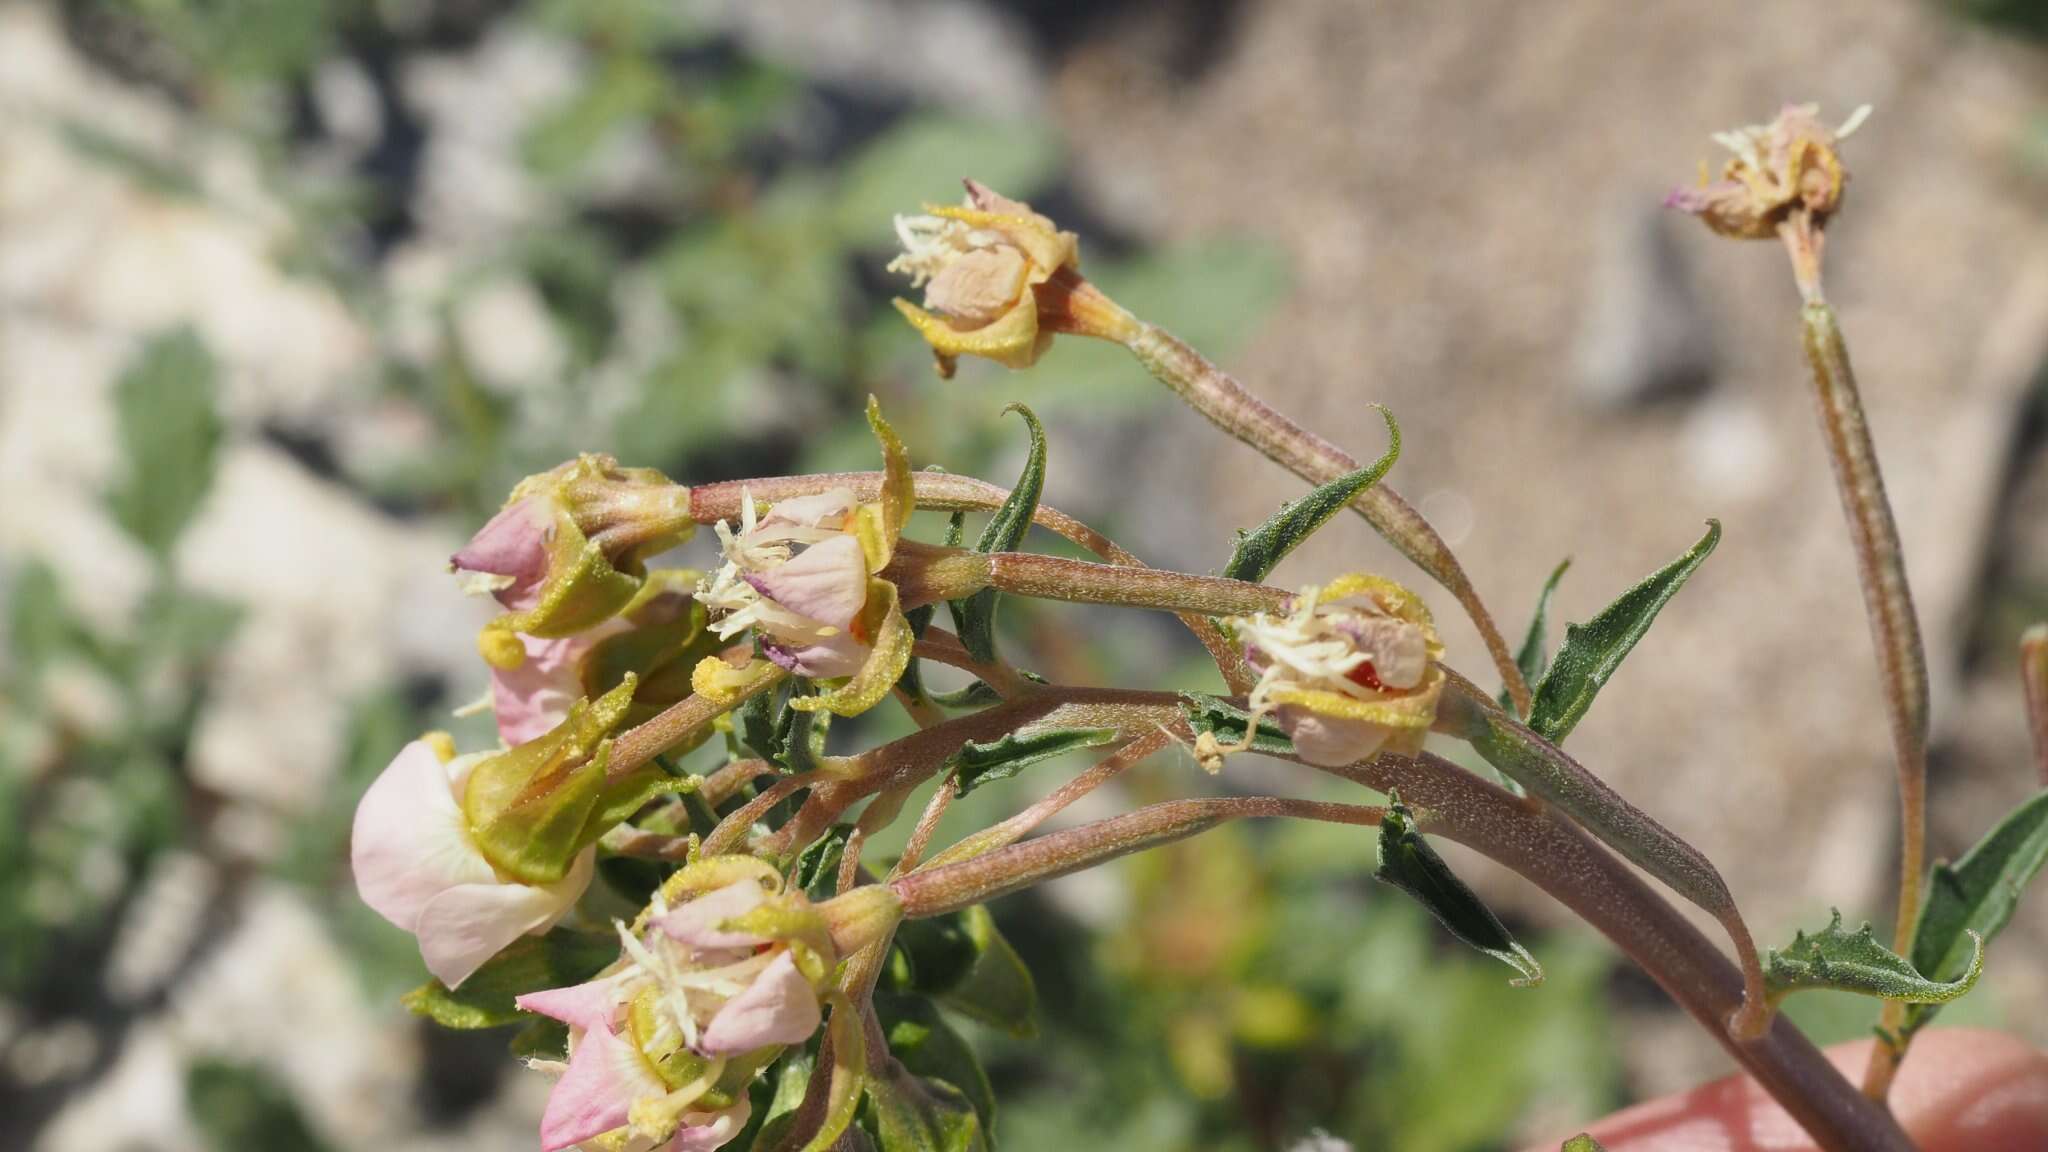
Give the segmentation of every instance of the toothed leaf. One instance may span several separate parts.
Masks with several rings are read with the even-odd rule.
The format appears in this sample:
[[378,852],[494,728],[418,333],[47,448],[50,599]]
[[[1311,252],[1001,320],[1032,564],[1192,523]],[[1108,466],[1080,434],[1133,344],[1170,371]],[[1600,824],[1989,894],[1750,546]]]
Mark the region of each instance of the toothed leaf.
[[986,743],[966,742],[948,761],[948,767],[956,775],[962,796],[985,783],[1009,778],[1028,765],[1068,752],[1103,745],[1118,738],[1118,730],[1111,728],[1078,728],[1074,729],[1048,729],[1007,734],[998,740]]
[[[1250,713],[1221,698],[1195,693],[1182,693],[1181,707],[1195,735],[1210,734],[1223,744],[1235,747],[1243,742],[1250,720]],[[1293,755],[1294,749],[1291,740],[1276,722],[1262,718],[1248,750],[1275,755]]]
[[1254,582],[1261,581],[1291,552],[1389,471],[1399,457],[1401,441],[1399,426],[1388,408],[1376,405],[1387,425],[1391,446],[1374,462],[1318,487],[1300,499],[1287,504],[1256,529],[1241,536],[1221,574],[1230,578]]
[[1719,521],[1709,520],[1707,533],[1686,553],[1626,592],[1586,624],[1567,624],[1565,639],[1545,677],[1536,689],[1529,726],[1554,742],[1561,743],[1583,716],[1595,697],[1664,607],[1717,545],[1721,531]]
[[1973,987],[1982,970],[1982,941],[1972,933],[1972,953],[1965,972],[1948,982],[1926,979],[1910,962],[1879,944],[1868,921],[1853,933],[1843,931],[1840,913],[1836,910],[1828,927],[1816,933],[1797,932],[1793,944],[1782,950],[1767,950],[1764,959],[1767,992],[1773,1003],[1794,992],[1813,989],[1830,989],[1908,1003],[1939,1004],[1957,999]]

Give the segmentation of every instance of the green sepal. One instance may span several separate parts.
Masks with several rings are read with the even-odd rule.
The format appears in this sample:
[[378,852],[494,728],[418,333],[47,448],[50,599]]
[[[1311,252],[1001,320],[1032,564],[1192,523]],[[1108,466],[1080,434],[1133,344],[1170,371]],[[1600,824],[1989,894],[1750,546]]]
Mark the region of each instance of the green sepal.
[[993,1146],[997,1106],[992,1085],[973,1047],[950,1025],[929,999],[921,996],[902,996],[880,991],[874,1001],[891,1054],[911,1073],[925,1079],[942,1081],[960,1090],[974,1107],[986,1137]]
[[[1911,950],[1913,969],[1935,980],[1952,980],[1965,973],[1974,962],[1979,948],[1988,945],[2009,923],[2024,889],[2048,860],[2048,792],[2040,792],[2021,804],[1954,864],[1936,863],[1916,923]],[[1936,1004],[1909,1007],[1901,1030],[1908,1036],[1929,1021],[1938,1010]]]
[[[1548,610],[1553,596],[1561,580],[1572,564],[1569,558],[1559,564],[1544,583],[1523,641],[1516,654],[1516,663],[1525,683],[1532,685],[1540,683],[1550,666],[1547,644]],[[1513,710],[1512,698],[1504,686],[1497,698],[1503,708]]]
[[[1250,712],[1222,698],[1198,693],[1181,693],[1181,709],[1195,735],[1210,734],[1225,745],[1236,746],[1243,742],[1250,723]],[[1273,755],[1288,756],[1294,754],[1295,749],[1285,731],[1274,721],[1261,718],[1248,750]]]
[[635,598],[642,586],[641,576],[616,569],[599,543],[585,539],[566,509],[557,509],[549,573],[532,608],[499,616],[488,628],[546,638],[567,638],[588,630],[616,616]]
[[864,1030],[858,1009],[841,993],[832,995],[831,1014],[827,1027],[833,1058],[827,1090],[825,1116],[818,1130],[804,1147],[803,1152],[827,1152],[851,1126],[863,1095],[868,1073]]
[[898,1061],[891,1061],[886,1068],[871,1071],[866,1082],[868,1120],[880,1152],[983,1152],[988,1148],[979,1113],[964,1091],[948,1082],[914,1076]]
[[1709,519],[1707,532],[1691,549],[1620,596],[1586,624],[1567,624],[1565,638],[1549,669],[1536,690],[1528,726],[1554,743],[1562,743],[1591,705],[1593,699],[1651,625],[1657,615],[1717,545],[1721,532],[1719,521]]
[[1381,405],[1374,405],[1386,422],[1390,439],[1389,449],[1374,462],[1320,486],[1298,500],[1285,504],[1259,527],[1240,536],[1221,574],[1225,577],[1252,582],[1262,581],[1285,557],[1386,474],[1399,458],[1401,443],[1400,429],[1390,410]]
[[966,742],[946,761],[946,766],[958,782],[959,792],[964,796],[982,784],[1009,778],[1028,765],[1072,751],[1100,746],[1118,739],[1119,731],[1113,728],[1053,728],[1034,731],[1008,733],[997,740],[985,743]]
[[1445,929],[1462,942],[1504,962],[1522,975],[1509,983],[1515,987],[1531,987],[1543,982],[1542,968],[1468,886],[1459,879],[1415,827],[1413,814],[1393,795],[1380,829],[1376,879],[1402,890],[1422,904]]
[[539,937],[525,936],[511,943],[452,991],[437,981],[429,981],[403,996],[402,1001],[411,1011],[452,1029],[494,1028],[530,1018],[515,1008],[514,998],[527,993],[586,982],[619,957],[617,937],[557,929]]
[[1604,1147],[1589,1134],[1582,1133],[1567,1140],[1561,1147],[1560,1152],[1605,1152]]
[[1798,932],[1793,943],[1784,950],[1768,949],[1764,957],[1767,998],[1774,1004],[1793,992],[1816,989],[1829,989],[1913,1004],[1939,1004],[1955,1000],[1969,991],[1983,972],[1983,940],[1972,931],[1973,950],[1965,972],[1948,982],[1929,979],[1916,970],[1912,963],[1879,944],[1868,921],[1856,933],[1843,932],[1840,911],[1835,910],[1828,927],[1817,933]]
[[[1030,442],[1027,460],[1019,481],[989,520],[976,544],[975,551],[985,553],[1014,551],[1021,545],[1036,514],[1046,471],[1047,443],[1042,424],[1028,407],[1012,402],[1003,412],[1017,412],[1027,422]],[[995,660],[994,618],[998,592],[992,588],[985,588],[966,598],[947,602],[961,643],[976,659],[989,663]]]
[[603,822],[639,788],[672,779],[652,764],[643,770],[649,781],[606,782],[610,732],[625,718],[637,680],[629,675],[616,689],[595,700],[583,700],[572,706],[564,721],[544,736],[482,760],[470,773],[461,803],[473,842],[497,870],[523,883],[545,886],[566,877],[576,855],[612,826]]
[[[691,676],[696,664],[729,646],[707,627],[707,609],[690,594],[699,574],[684,570],[663,570],[650,574],[638,595],[620,614],[634,625],[631,629],[606,638],[593,645],[580,670],[584,695],[594,699],[614,690],[630,673],[639,679],[625,723],[638,724],[692,694]],[[708,725],[689,741],[670,750],[670,755],[679,756],[695,748],[711,736]]]

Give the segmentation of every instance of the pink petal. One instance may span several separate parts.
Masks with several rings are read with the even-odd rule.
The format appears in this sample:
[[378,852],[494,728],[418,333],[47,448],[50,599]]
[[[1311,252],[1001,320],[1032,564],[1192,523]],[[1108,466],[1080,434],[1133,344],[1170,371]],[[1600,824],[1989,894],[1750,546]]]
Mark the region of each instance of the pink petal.
[[761,526],[783,524],[804,527],[841,527],[858,503],[854,494],[846,488],[835,488],[821,493],[787,499],[773,504],[760,521]]
[[1344,766],[1371,756],[1384,744],[1389,734],[1384,726],[1361,720],[1317,714],[1301,707],[1289,705],[1279,709],[1279,719],[1292,740],[1297,754],[1309,764],[1330,767]]
[[609,1029],[619,1006],[618,998],[621,986],[631,974],[622,972],[576,985],[528,993],[514,998],[518,1008],[557,1020],[576,1029]]
[[719,926],[725,922],[744,915],[758,907],[767,897],[758,881],[742,880],[704,894],[668,912],[655,923],[665,934],[699,952],[735,949],[751,949],[767,942],[766,938],[747,933],[724,931]]
[[926,286],[924,302],[927,308],[975,324],[987,324],[1007,313],[1025,292],[1025,279],[1029,268],[1024,255],[1012,246],[964,253],[945,266]]
[[494,883],[495,873],[466,836],[464,819],[451,787],[448,769],[428,745],[417,741],[407,744],[363,796],[355,815],[351,839],[351,865],[358,891],[364,902],[393,924],[409,932],[416,931],[422,910],[442,892],[460,885]]
[[869,656],[870,648],[848,632],[842,632],[819,643],[795,647],[768,642],[763,645],[764,654],[772,661],[796,675],[817,679],[850,676],[859,671]]
[[866,555],[857,538],[843,534],[811,546],[779,566],[749,576],[749,582],[766,598],[808,619],[839,628],[849,627],[866,602],[868,574]]
[[746,1125],[751,1113],[751,1102],[742,1094],[735,1103],[726,1109],[709,1113],[684,1113],[683,1122],[667,1152],[714,1152],[729,1142]]
[[617,616],[587,631],[562,639],[543,639],[520,634],[528,658],[516,669],[492,669],[492,702],[501,741],[508,747],[516,747],[546,734],[566,719],[570,707],[586,693],[581,670],[584,659],[600,641],[631,629],[631,623]]
[[785,949],[744,990],[721,1007],[700,1036],[697,1050],[706,1056],[728,1056],[754,1051],[765,1047],[798,1043],[808,1038],[821,1023],[821,1012],[815,990],[798,970],[790,953]]
[[428,903],[419,914],[417,933],[422,955],[430,972],[450,989],[458,986],[500,950],[526,933],[543,931],[555,923],[569,910],[587,887],[594,871],[594,848],[579,855],[567,877],[552,886],[540,887],[506,883],[467,884],[447,889]]
[[567,1072],[554,1086],[544,1111],[540,1131],[542,1152],[557,1152],[626,1124],[632,1103],[638,1098],[663,1095],[667,1090],[631,1045],[618,1040],[607,1026],[589,1029],[572,1052]]
[[549,566],[548,546],[553,533],[552,507],[541,497],[526,497],[505,507],[483,526],[460,551],[451,556],[451,564],[458,570],[512,577],[514,583],[494,594],[506,608],[518,611],[533,607]]
[[1393,617],[1361,614],[1350,617],[1344,623],[1343,628],[1360,650],[1371,657],[1374,673],[1380,682],[1390,688],[1402,690],[1413,688],[1421,683],[1428,670],[1428,656],[1425,634],[1419,626]]

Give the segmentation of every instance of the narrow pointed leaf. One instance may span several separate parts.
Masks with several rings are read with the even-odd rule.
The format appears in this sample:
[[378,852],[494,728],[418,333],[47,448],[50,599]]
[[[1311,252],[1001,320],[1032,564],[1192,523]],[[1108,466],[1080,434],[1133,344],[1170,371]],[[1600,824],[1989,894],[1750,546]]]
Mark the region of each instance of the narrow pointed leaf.
[[1561,743],[1587,711],[1594,698],[1649,627],[1657,615],[1717,545],[1721,531],[1718,521],[1708,520],[1708,532],[1694,546],[1670,564],[1627,591],[1587,624],[1567,624],[1565,640],[1535,693],[1529,726],[1554,742]]
[[406,1007],[452,1029],[491,1028],[528,1019],[515,1008],[513,999],[526,993],[585,982],[618,957],[619,947],[616,936],[558,929],[540,937],[521,937],[477,970],[457,989],[451,990],[432,980],[402,997]]
[[[1936,864],[1916,925],[1911,954],[1914,969],[1936,980],[1953,980],[1967,972],[1981,943],[1986,946],[2009,923],[2023,890],[2048,860],[2048,792],[2041,792],[2024,802],[1957,862]],[[1909,1009],[1904,1026],[1907,1035],[1924,1025],[1939,1008],[1932,1004]]]
[[1509,982],[1518,988],[1542,983],[1542,968],[1514,938],[1500,921],[1455,874],[1415,828],[1412,814],[1395,796],[1381,826],[1379,841],[1379,861],[1374,878],[1400,889],[1418,901],[1457,939],[1506,963],[1521,975]]
[[[1026,464],[1018,482],[992,516],[978,539],[975,550],[984,553],[1015,551],[1021,545],[1037,511],[1046,471],[1047,444],[1043,426],[1033,412],[1022,404],[1011,404],[1003,411],[1019,413],[1028,425],[1030,445]],[[978,660],[995,660],[994,625],[997,591],[987,587],[964,599],[948,602],[961,642]]]
[[825,1070],[829,1077],[824,1120],[805,1147],[802,1152],[828,1152],[852,1123],[862,1097],[867,1078],[866,1043],[859,1010],[842,994],[834,993],[831,998],[831,1014],[827,1026],[833,1064]]
[[[1225,745],[1234,747],[1243,744],[1250,720],[1250,713],[1222,698],[1196,693],[1182,693],[1181,707],[1195,735],[1209,734]],[[1270,719],[1262,719],[1247,750],[1274,755],[1292,755],[1295,751],[1292,742],[1283,729]]]
[[[1537,684],[1541,682],[1549,666],[1549,656],[1547,644],[1548,611],[1553,596],[1563,576],[1571,566],[1571,559],[1565,559],[1555,568],[1543,586],[1533,613],[1528,631],[1516,655],[1517,665],[1526,683]],[[1509,692],[1504,687],[1497,697],[1503,708],[1513,708]]]
[[1773,1003],[1796,991],[1830,989],[1914,1004],[1939,1004],[1954,1000],[1971,990],[1982,971],[1983,950],[1981,937],[1971,936],[1971,955],[1966,970],[1956,979],[1946,982],[1925,978],[1910,962],[1879,944],[1868,921],[1853,933],[1843,931],[1840,913],[1836,910],[1828,927],[1817,933],[1798,932],[1793,943],[1783,950],[1768,950],[1764,957],[1767,992]]
[[1262,581],[1282,559],[1386,474],[1399,457],[1401,442],[1400,429],[1389,409],[1375,404],[1387,424],[1390,441],[1388,450],[1372,463],[1318,487],[1300,499],[1287,504],[1256,529],[1241,536],[1221,575],[1251,582]]
[[1007,734],[995,741],[984,743],[967,742],[948,761],[948,767],[956,775],[962,796],[985,783],[1009,778],[1028,765],[1071,751],[1100,746],[1118,739],[1118,730],[1111,728],[1078,728],[1074,729],[1047,729]]

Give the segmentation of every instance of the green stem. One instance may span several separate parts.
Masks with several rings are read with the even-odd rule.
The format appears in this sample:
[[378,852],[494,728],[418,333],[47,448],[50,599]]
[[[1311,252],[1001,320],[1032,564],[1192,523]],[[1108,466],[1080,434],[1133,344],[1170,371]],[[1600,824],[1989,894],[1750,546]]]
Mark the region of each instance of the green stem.
[[[1153,324],[1140,324],[1126,345],[1148,371],[1214,424],[1314,485],[1326,483],[1360,467],[1354,457],[1283,415],[1181,340]],[[1529,714],[1530,691],[1508,645],[1453,552],[1424,517],[1383,481],[1364,490],[1351,504],[1387,540],[1453,594],[1477,628],[1519,714]]]

